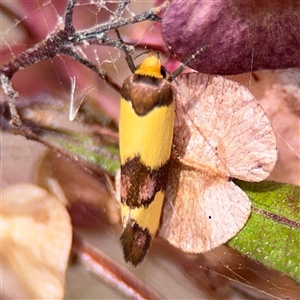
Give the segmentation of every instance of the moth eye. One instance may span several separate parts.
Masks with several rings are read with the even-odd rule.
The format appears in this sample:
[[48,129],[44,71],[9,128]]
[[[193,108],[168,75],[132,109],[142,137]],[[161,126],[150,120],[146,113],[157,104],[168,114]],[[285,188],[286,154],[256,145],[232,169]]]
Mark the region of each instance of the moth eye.
[[160,69],[161,74],[165,79],[166,77],[166,68],[162,66],[161,67],[161,71]]

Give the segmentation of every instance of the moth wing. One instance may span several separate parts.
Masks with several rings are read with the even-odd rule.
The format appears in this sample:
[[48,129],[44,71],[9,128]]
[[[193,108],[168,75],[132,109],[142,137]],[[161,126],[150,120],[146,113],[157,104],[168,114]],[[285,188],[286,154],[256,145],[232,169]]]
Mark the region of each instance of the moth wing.
[[248,89],[238,83],[219,76],[214,76],[198,73],[189,73],[179,77],[175,86],[177,91],[176,96],[175,132],[173,142],[180,157],[191,164],[195,163],[195,154],[198,154],[198,161],[231,177],[249,181],[260,181],[266,178],[274,167],[277,157],[276,138],[269,120],[261,106]]
[[235,235],[245,224],[251,212],[251,204],[246,194],[237,186],[233,182],[221,177],[216,177],[197,171],[182,168],[178,162],[173,162],[168,184],[159,236],[163,238],[176,247],[181,249],[186,252],[195,253],[200,253],[208,251],[226,242]]
[[175,246],[187,252],[204,252],[223,244],[231,238],[244,226],[251,212],[251,204],[246,194],[230,180],[230,177],[251,181],[259,181],[265,179],[273,168],[277,158],[276,139],[271,125],[263,109],[250,92],[240,84],[220,77],[196,73],[190,73],[179,77],[175,85],[176,91],[176,106],[174,136],[173,142],[175,146],[172,163],[170,170],[161,227],[159,234]]

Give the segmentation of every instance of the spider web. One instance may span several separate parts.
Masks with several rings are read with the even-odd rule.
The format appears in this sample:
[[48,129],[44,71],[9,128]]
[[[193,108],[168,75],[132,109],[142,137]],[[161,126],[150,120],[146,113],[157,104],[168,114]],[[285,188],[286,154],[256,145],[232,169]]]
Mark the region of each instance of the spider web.
[[[66,9],[67,1],[32,1],[27,3],[9,2],[3,2],[4,9],[1,36],[1,47],[4,54],[2,57],[2,64],[7,60],[15,59],[18,54],[23,50],[28,48],[58,32],[64,25],[64,14]],[[72,103],[70,106],[70,119],[74,119],[84,99],[90,97],[99,99],[99,94],[102,94],[101,100],[101,104],[107,114],[117,121],[117,102],[118,95],[111,96],[111,88],[107,85],[105,81],[99,84],[82,82],[83,75],[79,72],[74,72],[74,66],[69,64],[64,57],[59,56],[49,60],[52,65],[53,76],[57,78],[57,82],[65,98],[71,99]],[[133,5],[131,4],[125,6],[124,9],[120,9],[119,5],[122,1],[116,1],[78,1],[74,9],[73,24],[76,30],[83,31],[90,30],[100,24],[108,23],[116,20],[133,16],[151,7],[151,2],[145,3],[139,2]],[[120,85],[125,77],[129,74],[128,68],[124,61],[120,61],[121,51],[113,47],[108,47],[104,50],[101,45],[93,46],[88,43],[83,41],[80,45],[76,45],[74,50],[82,57],[94,63],[100,71],[109,72],[112,78]],[[121,29],[128,40],[131,33],[127,28]],[[151,25],[148,30],[146,27],[139,35],[144,36],[151,30]],[[107,33],[116,39],[115,33],[112,31]],[[141,36],[134,44],[138,44],[142,39]],[[135,34],[139,31],[135,27]],[[134,6],[134,13],[131,7]]]

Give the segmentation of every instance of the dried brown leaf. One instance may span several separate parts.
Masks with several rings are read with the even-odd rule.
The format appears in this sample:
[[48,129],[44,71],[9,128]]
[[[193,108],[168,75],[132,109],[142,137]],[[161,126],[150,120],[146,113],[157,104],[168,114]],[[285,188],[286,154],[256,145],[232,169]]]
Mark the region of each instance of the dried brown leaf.
[[55,198],[39,187],[32,184],[18,184],[6,188],[3,192],[1,202],[1,215],[2,233],[1,240],[2,246],[1,253],[4,263],[11,268],[20,284],[26,292],[26,297],[30,298],[51,299],[62,299],[64,294],[64,289],[65,273],[67,266],[69,254],[71,248],[72,230],[69,214],[63,205]]

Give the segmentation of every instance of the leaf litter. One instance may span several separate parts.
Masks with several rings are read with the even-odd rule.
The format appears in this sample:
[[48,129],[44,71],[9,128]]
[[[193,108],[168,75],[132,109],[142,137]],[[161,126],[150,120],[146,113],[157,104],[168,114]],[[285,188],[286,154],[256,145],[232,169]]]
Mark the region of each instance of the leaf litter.
[[[13,271],[20,285],[24,290],[25,294],[19,294],[21,290],[14,289],[13,293],[16,298],[27,296],[29,298],[50,299],[62,299],[64,294],[65,273],[67,268],[72,238],[72,229],[70,217],[66,209],[62,203],[44,189],[32,184],[20,184],[12,185],[3,190],[1,200],[1,225],[2,229],[1,236],[1,254],[3,266]],[[11,295],[12,291],[7,290],[6,292]]]

